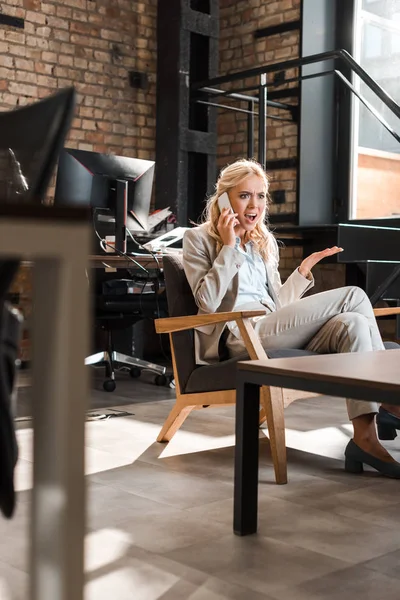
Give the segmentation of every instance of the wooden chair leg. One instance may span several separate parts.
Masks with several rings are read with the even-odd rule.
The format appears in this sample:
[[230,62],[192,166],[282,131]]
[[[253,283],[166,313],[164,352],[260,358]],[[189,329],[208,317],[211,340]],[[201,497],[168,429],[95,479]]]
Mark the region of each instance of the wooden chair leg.
[[263,407],[260,408],[259,421],[259,426],[263,425],[266,421],[267,419],[265,411]]
[[177,403],[172,409],[169,414],[157,438],[157,442],[169,442],[183,423],[192,410],[193,410],[194,406],[181,406]]
[[260,399],[266,415],[271,452],[274,467],[276,484],[287,484],[287,461],[285,437],[284,404],[282,388],[271,388],[263,386],[260,391],[261,396]]

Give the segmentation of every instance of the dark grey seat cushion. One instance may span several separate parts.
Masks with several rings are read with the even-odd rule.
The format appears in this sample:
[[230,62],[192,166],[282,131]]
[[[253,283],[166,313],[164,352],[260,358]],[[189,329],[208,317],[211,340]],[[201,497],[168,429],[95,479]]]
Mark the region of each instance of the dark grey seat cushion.
[[[218,363],[211,365],[204,365],[198,366],[192,373],[188,381],[185,389],[185,393],[197,393],[202,392],[227,390],[235,388],[236,367],[236,363],[241,360],[249,360],[248,354],[244,353],[243,355]],[[310,356],[317,353],[298,349],[283,349],[266,352],[269,358],[288,358],[298,356]]]
[[[198,366],[191,374],[185,388],[185,393],[196,393],[227,390],[235,388],[236,364],[239,360],[249,360],[248,354],[243,355],[232,359],[211,365],[206,365]],[[297,349],[283,349],[267,352],[268,358],[287,358],[299,356],[311,356],[318,353]],[[398,344],[394,342],[385,342],[385,349],[396,349],[400,348]]]
[[400,347],[400,346],[398,343],[389,341],[388,342],[384,342],[385,349],[389,350],[392,349],[399,349]]
[[[179,255],[166,255],[163,259],[163,264],[166,286],[166,290],[169,316],[173,317],[193,315],[197,314],[198,310],[190,287],[186,278],[182,263],[182,257]],[[172,334],[177,369],[179,373],[179,379],[182,392],[186,390],[187,382],[191,374],[196,368],[194,346],[194,334],[193,330],[187,330]]]

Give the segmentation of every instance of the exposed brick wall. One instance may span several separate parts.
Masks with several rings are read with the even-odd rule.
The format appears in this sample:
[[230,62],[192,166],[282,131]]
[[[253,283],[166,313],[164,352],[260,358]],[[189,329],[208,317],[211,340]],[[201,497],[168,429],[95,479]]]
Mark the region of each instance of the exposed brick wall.
[[[33,102],[67,86],[74,85],[78,93],[76,114],[67,141],[69,147],[150,159],[155,159],[156,47],[156,15],[157,0],[146,0],[135,2],[127,0],[3,0],[0,9],[4,14],[24,18],[25,26],[23,30],[0,25],[0,110],[4,111]],[[31,279],[29,269],[21,268],[11,291],[19,295],[19,305],[28,320],[31,306]],[[131,89],[127,76],[130,70],[145,72],[150,77],[148,90]],[[25,338],[21,350],[21,359],[29,359],[29,339]],[[51,202],[52,186],[48,197]]]
[[[126,0],[62,0],[58,1],[24,0],[3,0],[1,9],[4,14],[25,18],[24,30],[0,26],[0,111],[29,103],[53,93],[56,89],[74,85],[78,93],[78,104],[75,118],[67,142],[70,147],[147,158],[155,158],[155,85],[156,63],[156,0],[133,2]],[[145,91],[129,88],[128,73],[131,69],[149,74],[149,89]]]
[[[270,64],[299,56],[299,33],[295,31],[266,38],[254,39],[254,31],[261,28],[300,19],[300,0],[281,0],[277,1],[253,0],[220,0],[220,71],[222,75],[266,64]],[[218,118],[218,162],[221,166],[247,154],[247,114],[220,111]],[[271,160],[297,157],[297,124],[267,119],[267,159]],[[296,170],[284,170],[271,172],[271,191],[285,189],[286,204],[271,206],[271,212],[294,212],[296,208]],[[248,79],[230,85],[246,87],[260,83],[258,79]],[[288,113],[268,108],[268,114],[288,117]],[[234,103],[238,107],[247,109],[247,103]],[[290,78],[295,72],[286,71],[286,77]],[[256,137],[255,157],[257,157],[257,135]],[[297,84],[285,84],[286,88]],[[271,76],[267,81],[271,85]]]

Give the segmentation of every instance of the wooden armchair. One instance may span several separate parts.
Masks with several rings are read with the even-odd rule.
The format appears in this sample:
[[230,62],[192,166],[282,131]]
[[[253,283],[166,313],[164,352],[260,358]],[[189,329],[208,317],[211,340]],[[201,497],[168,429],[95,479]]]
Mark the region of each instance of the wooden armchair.
[[[157,333],[168,333],[170,338],[173,368],[176,390],[176,402],[165,422],[157,439],[160,442],[169,442],[192,410],[231,404],[235,404],[236,398],[235,381],[237,360],[278,358],[316,354],[305,350],[291,349],[265,352],[248,318],[265,313],[261,311],[246,311],[197,315],[197,306],[184,272],[180,255],[164,256],[163,262],[169,313],[170,317],[156,320],[155,325]],[[268,430],[276,483],[281,484],[287,483],[287,467],[285,435],[284,408],[297,399],[308,397],[312,394],[263,386],[261,390],[260,400],[261,404],[260,422],[267,421]],[[194,349],[194,328],[205,325],[233,321],[237,322],[246,346],[247,353],[242,356],[227,360],[211,365],[196,365]],[[383,314],[389,314],[400,309],[377,309]]]

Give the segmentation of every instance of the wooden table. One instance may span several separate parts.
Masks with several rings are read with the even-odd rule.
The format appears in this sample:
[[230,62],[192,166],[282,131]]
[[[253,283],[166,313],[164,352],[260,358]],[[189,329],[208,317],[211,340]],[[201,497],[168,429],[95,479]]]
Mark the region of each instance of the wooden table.
[[30,539],[30,600],[82,600],[84,579],[85,491],[84,466],[84,442],[85,420],[89,397],[89,376],[84,364],[89,344],[89,296],[85,272],[90,246],[90,227],[86,211],[71,208],[28,205],[1,205],[0,210],[0,259],[27,260],[33,265],[33,308],[32,312],[33,368],[32,400],[33,406],[34,449],[32,504]]
[[400,404],[400,350],[386,350],[377,352],[337,354],[282,359],[243,361],[238,363],[237,382],[236,417],[235,477],[234,490],[234,532],[238,535],[247,535],[257,532],[258,484],[259,420],[259,390],[262,385],[280,387],[341,397],[350,397],[355,399],[393,404]]

